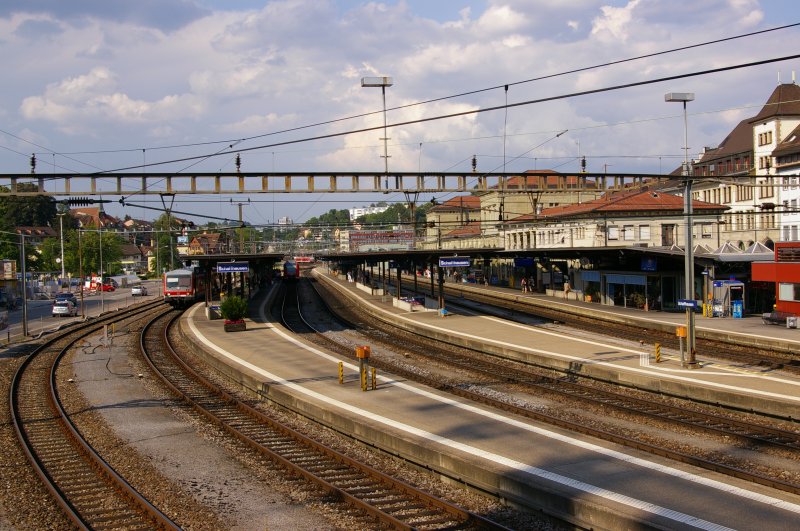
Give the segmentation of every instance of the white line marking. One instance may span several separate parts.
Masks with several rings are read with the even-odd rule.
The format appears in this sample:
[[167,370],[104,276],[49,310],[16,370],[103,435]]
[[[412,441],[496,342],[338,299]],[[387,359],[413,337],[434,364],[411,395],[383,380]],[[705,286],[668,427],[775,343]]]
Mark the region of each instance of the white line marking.
[[[282,385],[353,414],[362,416],[417,436],[493,462],[500,463],[518,470],[640,509],[655,514],[703,529],[728,529],[718,525],[678,512],[541,469],[434,434],[333,399],[289,381],[241,359],[207,339],[193,323],[196,306],[189,314],[189,326],[195,336],[207,346],[236,363]],[[649,461],[530,425],[471,405],[458,402],[400,382],[392,382],[384,377],[379,379],[408,391],[509,425],[626,462],[723,491],[738,496],[800,514],[800,505],[746,490]],[[338,364],[340,359],[305,344],[274,327],[270,329],[288,341],[327,360]],[[356,365],[345,363],[351,370],[357,370]],[[262,320],[266,321],[262,306],[260,311]]]
[[[679,375],[676,373],[690,373],[690,370],[648,367],[648,369],[624,366],[598,360],[588,360],[584,358],[547,350],[525,346],[452,330],[408,318],[402,315],[388,312],[365,299],[361,299],[362,303],[373,308],[377,311],[390,315],[395,319],[401,319],[407,322],[439,331],[472,339],[478,339],[485,342],[529,352],[576,361],[586,364],[598,365],[626,371],[652,375],[653,371],[661,371],[661,376],[675,380],[697,383],[705,386],[741,392],[741,387],[708,381],[703,381]],[[489,316],[478,316],[481,318],[503,323],[508,326],[521,328],[532,333],[547,335],[582,343],[641,355],[641,351],[613,345],[571,337],[567,338],[562,334],[538,328],[512,322]],[[755,378],[768,380],[787,385],[800,387],[800,381],[796,381],[757,374],[746,374],[727,372],[717,372],[703,371],[704,376],[715,375],[742,378]],[[752,394],[800,403],[800,396],[795,396],[754,389],[747,389]]]

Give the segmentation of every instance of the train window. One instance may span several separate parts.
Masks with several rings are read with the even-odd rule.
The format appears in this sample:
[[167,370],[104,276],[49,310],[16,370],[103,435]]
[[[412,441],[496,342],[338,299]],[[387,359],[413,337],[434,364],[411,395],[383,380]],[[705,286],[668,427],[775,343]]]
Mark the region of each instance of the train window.
[[191,277],[187,276],[183,276],[179,277],[166,277],[166,284],[167,288],[182,288],[191,287]]

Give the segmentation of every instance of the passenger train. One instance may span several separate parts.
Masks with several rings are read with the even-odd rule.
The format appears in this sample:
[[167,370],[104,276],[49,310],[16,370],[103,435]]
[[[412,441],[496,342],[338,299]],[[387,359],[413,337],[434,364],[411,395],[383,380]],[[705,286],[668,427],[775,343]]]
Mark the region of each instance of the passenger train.
[[166,272],[163,276],[163,285],[164,301],[175,306],[187,306],[199,301],[204,300],[205,294],[205,280],[204,275],[199,272],[195,267],[178,269]]
[[297,262],[293,260],[288,260],[284,262],[283,269],[283,278],[288,280],[295,279],[299,278],[300,274],[300,268]]

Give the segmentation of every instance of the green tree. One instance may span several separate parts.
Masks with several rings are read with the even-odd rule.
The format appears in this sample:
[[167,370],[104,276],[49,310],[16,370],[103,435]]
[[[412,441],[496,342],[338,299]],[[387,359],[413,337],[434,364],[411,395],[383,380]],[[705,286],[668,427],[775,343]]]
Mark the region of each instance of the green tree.
[[340,227],[349,225],[350,223],[349,211],[344,209],[338,210],[332,209],[328,212],[316,217],[311,218],[303,225],[308,226],[327,226]]
[[169,271],[179,267],[180,263],[177,251],[177,240],[178,228],[175,218],[164,213],[154,221],[153,226],[156,231],[153,238],[154,244],[153,252],[157,255],[157,272]]
[[[0,197],[0,218],[12,227],[25,226],[48,226],[56,217],[56,202],[54,198],[42,195],[34,196],[6,196]],[[18,190],[22,192],[38,192],[38,185],[31,183],[19,183]],[[0,191],[5,192],[11,191],[6,187],[0,187]]]
[[14,226],[9,223],[5,218],[0,217],[0,257],[12,260],[19,260],[19,239],[14,230]]
[[359,218],[363,222],[369,225],[396,225],[400,223],[409,223],[410,219],[410,209],[404,204],[400,203],[396,203],[388,207],[384,212],[372,214],[368,214]]
[[[60,238],[56,237],[51,237],[43,240],[36,258],[28,267],[28,270],[42,272],[61,272],[61,264],[59,263],[61,251]],[[65,252],[66,255],[66,247]]]
[[118,234],[111,232],[102,232],[91,230],[83,230],[80,234],[80,243],[83,260],[83,270],[84,276],[94,273],[101,274],[101,259],[102,261],[102,272],[104,275],[120,273],[121,269],[121,248],[122,242]]

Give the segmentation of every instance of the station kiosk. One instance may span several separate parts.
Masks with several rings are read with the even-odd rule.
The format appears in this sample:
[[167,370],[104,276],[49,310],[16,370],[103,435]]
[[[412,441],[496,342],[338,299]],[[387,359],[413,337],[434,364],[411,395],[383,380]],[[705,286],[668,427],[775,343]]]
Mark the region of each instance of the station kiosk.
[[745,295],[743,282],[735,280],[713,280],[712,305],[712,317],[727,317],[742,318],[744,314]]

